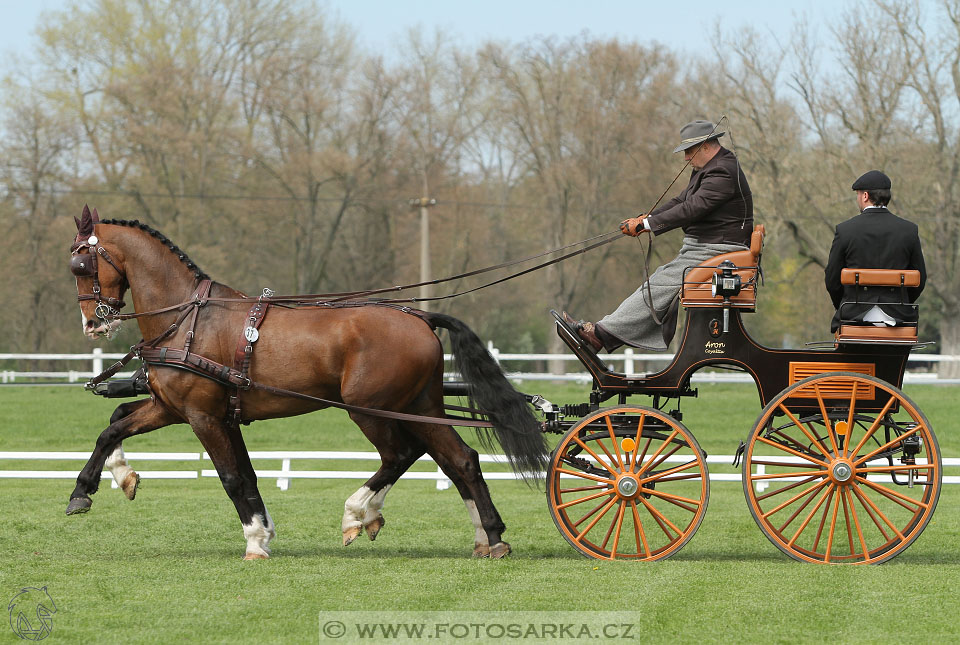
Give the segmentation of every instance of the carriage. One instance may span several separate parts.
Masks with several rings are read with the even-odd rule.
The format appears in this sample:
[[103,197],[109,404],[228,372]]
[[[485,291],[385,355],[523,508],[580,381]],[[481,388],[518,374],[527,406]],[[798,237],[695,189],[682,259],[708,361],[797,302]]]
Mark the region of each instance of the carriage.
[[[364,532],[374,540],[384,523],[381,511],[388,489],[419,456],[428,452],[457,486],[476,530],[474,556],[500,558],[511,551],[501,537],[504,526],[480,474],[478,457],[450,426],[477,426],[494,432],[517,473],[545,470],[548,508],[560,533],[580,554],[599,559],[658,560],[675,554],[692,538],[706,513],[710,483],[706,455],[681,419],[679,401],[696,393],[689,384],[695,371],[713,365],[746,371],[756,382],[763,410],[737,451],[748,508],[765,536],[784,553],[798,560],[823,563],[880,563],[900,554],[921,534],[934,512],[942,483],[940,448],[928,421],[900,389],[909,351],[917,344],[916,325],[882,328],[847,322],[827,346],[795,350],[766,348],[749,337],[741,316],[756,309],[764,229],[755,228],[749,249],[720,255],[685,273],[679,302],[688,311],[679,349],[669,366],[649,376],[613,372],[559,315],[556,330],[594,378],[589,402],[559,406],[515,392],[473,332],[457,319],[389,302],[357,299],[372,292],[281,297],[266,293],[255,299],[211,280],[162,234],[136,221],[101,221],[85,207],[70,257],[86,332],[92,338],[107,333],[123,319],[136,319],[145,340],[88,385],[100,393],[124,397],[146,391],[151,397],[119,405],[78,478],[66,514],[88,512],[105,464],[131,500],[139,479],[122,457],[122,440],[174,423],[188,421],[211,457],[242,522],[248,560],[267,557],[275,528],[259,493],[239,424],[335,406],[346,410],[382,456],[381,468],[346,502],[342,528],[345,546]],[[906,299],[906,288],[918,284],[917,272],[846,269],[842,280],[863,288],[882,286]],[[443,383],[443,353],[434,330],[447,328],[465,384]],[[114,387],[106,380],[135,355],[148,367],[145,378]],[[444,397],[469,393],[477,409],[444,404]],[[134,297],[135,313],[120,314],[127,289]],[[563,435],[549,455],[544,432]],[[632,395],[652,396],[651,406],[627,402]],[[528,402],[542,414],[536,420]]]
[[[679,301],[688,313],[676,355],[666,368],[651,375],[631,375],[611,370],[556,312],[558,334],[593,376],[589,403],[560,406],[541,403],[546,430],[564,435],[552,453],[547,475],[547,496],[550,513],[560,533],[580,553],[597,559],[658,560],[674,555],[694,536],[705,514],[710,486],[706,456],[692,432],[681,423],[680,400],[697,394],[689,384],[698,369],[716,365],[745,371],[755,381],[763,410],[736,452],[736,464],[742,459],[742,484],[748,507],[760,530],[777,548],[796,560],[823,563],[880,563],[903,552],[927,526],[936,506],[941,486],[941,454],[931,426],[918,408],[900,389],[909,352],[917,343],[917,326],[880,327],[845,320],[832,343],[804,349],[771,349],[758,344],[745,330],[742,314],[755,311],[764,231],[757,225],[748,250],[719,255],[685,273]],[[842,282],[864,288],[880,286],[902,295],[897,304],[908,302],[904,289],[918,284],[918,271],[844,269]],[[633,394],[653,397],[650,407],[627,402]]]

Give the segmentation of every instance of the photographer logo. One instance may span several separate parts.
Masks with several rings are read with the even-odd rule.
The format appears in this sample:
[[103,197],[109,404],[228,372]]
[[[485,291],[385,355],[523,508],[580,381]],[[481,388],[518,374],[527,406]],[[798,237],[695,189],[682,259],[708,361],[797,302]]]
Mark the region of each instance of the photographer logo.
[[45,586],[41,588],[27,587],[23,588],[8,602],[9,622],[12,630],[22,639],[32,641],[39,641],[44,639],[52,633],[53,625],[52,615],[58,611]]

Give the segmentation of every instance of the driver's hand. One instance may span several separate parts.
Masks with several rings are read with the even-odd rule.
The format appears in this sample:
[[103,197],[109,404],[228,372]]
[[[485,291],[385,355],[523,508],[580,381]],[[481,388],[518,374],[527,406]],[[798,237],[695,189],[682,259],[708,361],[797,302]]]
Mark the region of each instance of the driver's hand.
[[646,231],[643,223],[646,218],[646,215],[643,214],[623,221],[620,225],[620,229],[623,234],[635,237]]

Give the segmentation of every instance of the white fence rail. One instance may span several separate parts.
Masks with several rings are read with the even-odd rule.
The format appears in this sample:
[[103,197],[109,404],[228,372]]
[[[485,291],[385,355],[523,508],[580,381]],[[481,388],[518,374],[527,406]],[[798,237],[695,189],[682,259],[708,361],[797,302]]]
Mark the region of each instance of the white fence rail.
[[[103,371],[106,361],[120,360],[125,354],[104,352],[96,347],[92,352],[76,354],[32,354],[12,353],[0,354],[0,361],[9,360],[25,361],[30,360],[47,360],[87,362],[90,370],[48,371],[26,371],[0,370],[0,383],[7,384],[15,383],[20,379],[55,379],[75,383],[91,378]],[[503,365],[508,376],[515,381],[536,380],[562,380],[588,382],[592,379],[587,372],[557,374],[545,372],[519,372],[509,370],[510,363],[525,361],[553,362],[551,361],[580,362],[574,354],[526,354],[504,353],[488,342],[488,349],[494,358]],[[635,374],[639,364],[653,363],[657,365],[665,364],[673,359],[673,354],[654,353],[638,353],[627,347],[622,353],[600,355],[601,359],[620,368],[625,374]],[[693,382],[752,382],[752,378],[747,374],[736,372],[723,372],[701,371],[692,376]],[[960,379],[939,379],[934,372],[906,372],[904,383],[958,384]],[[932,354],[913,354],[908,357],[908,363],[923,364],[960,361],[960,356]],[[129,377],[133,372],[119,372],[117,377]],[[450,360],[450,355],[445,355],[445,360]]]
[[[291,468],[293,461],[328,460],[379,461],[379,454],[374,452],[314,451],[251,451],[250,456],[253,461],[272,460],[281,462],[281,469],[255,469],[259,479],[275,479],[279,490],[288,490],[292,479],[369,479],[376,470],[295,470]],[[206,452],[128,452],[125,457],[143,479],[198,479],[202,477],[218,477],[216,470],[206,466],[212,465]],[[25,452],[8,451],[0,453],[0,460],[86,461],[91,454],[87,452]],[[79,463],[71,470],[0,470],[0,479],[75,479],[81,467]],[[435,471],[407,471],[400,479],[434,480],[438,490],[445,490],[452,484],[438,467]],[[190,470],[139,470],[138,463],[145,461],[184,462]],[[741,482],[740,473],[709,473],[710,482]],[[520,477],[511,471],[489,471],[484,473],[485,480],[512,480]],[[730,465],[733,461],[733,455],[713,455],[706,458],[707,463]],[[507,464],[505,455],[480,455],[481,463]],[[945,468],[960,467],[960,458],[943,458],[942,463]],[[960,475],[943,476],[943,484],[960,484]],[[672,456],[666,462],[684,462],[688,457]],[[111,480],[113,489],[117,487],[108,471],[103,471],[102,478]],[[435,463],[428,457],[424,456],[417,461]],[[758,489],[768,484],[760,481]],[[872,475],[870,479],[880,479]]]

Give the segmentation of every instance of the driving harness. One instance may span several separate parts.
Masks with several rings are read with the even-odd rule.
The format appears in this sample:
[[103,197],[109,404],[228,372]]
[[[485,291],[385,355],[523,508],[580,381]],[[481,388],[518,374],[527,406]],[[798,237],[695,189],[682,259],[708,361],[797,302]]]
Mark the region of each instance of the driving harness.
[[[200,309],[212,300],[234,300],[210,297],[211,280],[203,279],[187,302],[164,309],[137,315],[146,315],[177,309],[182,309],[176,321],[162,333],[149,341],[141,340],[125,356],[88,382],[86,388],[91,389],[113,376],[134,357],[140,358],[146,366],[161,366],[185,370],[219,383],[230,389],[226,419],[232,425],[249,424],[242,416],[242,392],[254,389],[281,396],[301,399],[344,410],[403,421],[448,424],[475,427],[493,427],[492,423],[475,417],[481,411],[471,408],[456,406],[444,406],[450,409],[471,414],[474,418],[459,416],[432,417],[363,407],[326,399],[253,381],[248,375],[255,345],[259,337],[259,329],[271,306],[290,306],[270,302],[271,291],[267,289],[252,304],[240,332],[233,366],[225,365],[191,351]],[[319,305],[328,308],[342,308],[372,306],[385,306],[416,316],[435,329],[423,311],[387,302],[367,301],[344,301]],[[158,345],[178,329],[190,318],[183,348],[174,348]],[[81,299],[92,299],[87,294]]]

